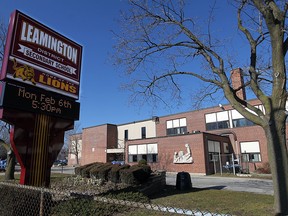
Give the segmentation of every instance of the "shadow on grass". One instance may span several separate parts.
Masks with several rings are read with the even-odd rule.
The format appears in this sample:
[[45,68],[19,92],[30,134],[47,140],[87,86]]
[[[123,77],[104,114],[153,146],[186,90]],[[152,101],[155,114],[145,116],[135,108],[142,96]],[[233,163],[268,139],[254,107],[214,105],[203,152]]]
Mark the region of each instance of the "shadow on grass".
[[177,186],[166,185],[164,189],[159,192],[154,194],[148,197],[151,199],[155,199],[170,196],[179,194],[183,194],[187,193],[196,192],[207,190],[221,190],[225,188],[227,186],[216,186],[201,188],[197,188],[193,187],[190,189],[184,190],[180,190],[175,187]]

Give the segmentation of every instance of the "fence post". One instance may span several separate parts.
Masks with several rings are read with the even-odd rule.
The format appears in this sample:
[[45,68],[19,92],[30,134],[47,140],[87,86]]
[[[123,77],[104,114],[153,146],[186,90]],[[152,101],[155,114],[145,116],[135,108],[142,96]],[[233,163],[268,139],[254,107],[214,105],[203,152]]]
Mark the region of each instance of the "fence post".
[[220,173],[222,177],[222,159],[221,161],[222,157],[221,159],[221,154],[219,150],[219,159]]
[[39,216],[44,216],[43,212],[44,214],[44,196],[43,187],[40,192],[40,205],[39,212]]
[[235,169],[234,156],[232,152],[232,164],[233,170],[233,174],[236,175]]

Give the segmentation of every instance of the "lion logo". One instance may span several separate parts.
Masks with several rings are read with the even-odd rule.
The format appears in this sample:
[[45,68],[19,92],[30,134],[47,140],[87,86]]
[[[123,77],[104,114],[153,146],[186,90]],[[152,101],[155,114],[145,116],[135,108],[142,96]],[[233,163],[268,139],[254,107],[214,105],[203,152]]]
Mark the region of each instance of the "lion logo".
[[17,67],[17,62],[15,58],[13,60],[14,64],[13,65],[14,72],[15,71],[13,75],[14,78],[22,78],[23,81],[25,81],[27,80],[31,82],[35,85],[36,85],[36,83],[34,77],[35,76],[34,69],[31,67],[29,67],[26,65],[21,66]]

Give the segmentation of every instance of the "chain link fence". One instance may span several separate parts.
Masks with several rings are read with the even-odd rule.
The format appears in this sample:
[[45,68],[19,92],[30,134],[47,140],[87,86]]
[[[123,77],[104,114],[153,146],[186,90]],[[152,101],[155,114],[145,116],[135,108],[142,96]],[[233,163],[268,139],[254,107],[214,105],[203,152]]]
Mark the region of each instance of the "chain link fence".
[[4,182],[0,182],[0,215],[3,216],[77,216],[89,216],[122,215],[128,212],[132,215],[137,215],[140,209],[141,215],[179,215],[210,216],[219,215],[223,216],[228,214],[220,214],[197,210],[182,209],[180,208],[163,206],[149,203],[143,203],[117,199],[99,195],[90,194],[61,190],[55,190],[44,188],[40,188]]

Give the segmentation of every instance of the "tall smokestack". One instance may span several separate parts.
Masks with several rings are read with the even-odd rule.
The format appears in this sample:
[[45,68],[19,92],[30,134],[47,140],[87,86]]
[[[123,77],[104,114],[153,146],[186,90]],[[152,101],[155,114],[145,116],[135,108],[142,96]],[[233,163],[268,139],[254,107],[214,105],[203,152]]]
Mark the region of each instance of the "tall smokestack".
[[233,69],[231,72],[231,76],[232,86],[234,90],[237,89],[239,90],[236,93],[237,97],[243,100],[246,100],[246,94],[244,85],[243,72],[241,68],[236,68],[238,69]]

